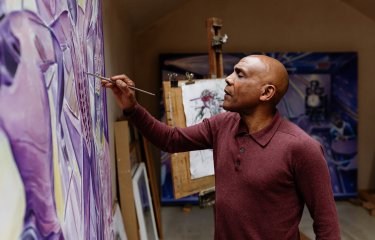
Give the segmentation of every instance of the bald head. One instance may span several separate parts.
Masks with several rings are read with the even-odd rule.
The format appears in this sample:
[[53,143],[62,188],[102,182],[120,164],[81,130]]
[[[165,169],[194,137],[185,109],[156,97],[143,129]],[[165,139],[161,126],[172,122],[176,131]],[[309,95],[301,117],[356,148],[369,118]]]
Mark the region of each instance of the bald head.
[[261,72],[259,72],[260,76],[262,80],[263,84],[267,84],[274,85],[276,89],[275,93],[271,101],[276,105],[281,99],[285,94],[288,88],[289,82],[289,77],[287,71],[282,63],[275,59],[264,55],[251,55],[244,58],[244,60],[254,61],[260,61],[263,66]]
[[256,112],[274,112],[275,107],[286,92],[288,87],[288,74],[284,66],[278,60],[262,55],[250,55],[240,60],[234,67],[234,72],[225,78],[227,85],[224,90],[225,94],[224,99],[223,108],[229,111],[237,112],[246,115],[250,115]]

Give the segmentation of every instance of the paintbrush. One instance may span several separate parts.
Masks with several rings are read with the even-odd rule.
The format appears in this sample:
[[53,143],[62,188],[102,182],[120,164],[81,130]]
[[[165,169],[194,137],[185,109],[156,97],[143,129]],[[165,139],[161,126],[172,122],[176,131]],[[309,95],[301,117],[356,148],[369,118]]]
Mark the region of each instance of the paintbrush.
[[[100,75],[87,72],[84,71],[85,74],[99,78],[107,81],[113,84],[117,84],[113,80],[107,77],[102,76]],[[150,95],[155,96],[155,94],[138,88],[128,85],[127,86],[131,89],[136,90]]]

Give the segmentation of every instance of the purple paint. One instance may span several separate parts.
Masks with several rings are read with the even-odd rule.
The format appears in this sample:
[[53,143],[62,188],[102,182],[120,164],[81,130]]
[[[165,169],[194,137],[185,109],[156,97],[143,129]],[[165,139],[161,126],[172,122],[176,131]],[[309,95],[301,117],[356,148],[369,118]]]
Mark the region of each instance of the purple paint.
[[[99,93],[95,92],[97,82],[83,73],[83,71],[96,72],[104,75],[103,44],[100,1],[86,0],[85,10],[74,0],[61,1],[53,0],[36,0],[37,12],[23,9],[10,12],[4,7],[9,0],[4,0],[0,5],[0,129],[4,132],[10,143],[12,154],[23,182],[26,198],[26,210],[24,218],[24,228],[21,234],[21,239],[113,239],[111,227],[112,219],[111,209],[112,203],[109,150],[106,113],[105,91],[101,89]],[[56,197],[59,189],[61,189],[61,199]]]

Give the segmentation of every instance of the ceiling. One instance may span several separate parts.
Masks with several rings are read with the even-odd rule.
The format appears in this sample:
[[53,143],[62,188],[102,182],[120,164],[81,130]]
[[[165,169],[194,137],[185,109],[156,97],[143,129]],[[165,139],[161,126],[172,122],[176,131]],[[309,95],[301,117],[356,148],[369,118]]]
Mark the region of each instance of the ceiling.
[[343,2],[347,4],[353,8],[357,10],[368,17],[374,21],[375,21],[375,1],[373,0],[340,0]]
[[147,27],[165,15],[181,6],[186,2],[191,0],[118,0],[119,4],[120,4],[121,8],[125,10],[136,32],[142,31]]
[[[150,26],[150,25],[170,12],[178,8],[187,2],[192,0],[116,0],[122,9],[128,16],[129,21],[131,21],[133,27],[136,32],[139,32]],[[375,0],[338,0],[355,9],[368,17],[374,21],[375,21]]]

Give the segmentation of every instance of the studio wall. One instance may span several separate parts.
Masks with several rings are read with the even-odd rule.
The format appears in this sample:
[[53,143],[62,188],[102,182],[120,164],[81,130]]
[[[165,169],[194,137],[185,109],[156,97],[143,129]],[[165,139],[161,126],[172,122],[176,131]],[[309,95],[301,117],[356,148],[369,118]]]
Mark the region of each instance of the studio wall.
[[[126,73],[129,77],[133,77],[134,73],[134,30],[128,18],[127,8],[123,6],[124,1],[120,0],[114,0],[110,1],[103,1],[103,10],[102,8],[103,18],[104,44],[104,50],[105,54],[104,57],[106,68],[106,76],[112,76]],[[107,89],[108,127],[111,165],[112,187],[112,196],[114,200],[117,194],[116,183],[115,143],[114,142],[114,122],[122,116],[122,112],[118,107],[111,91]]]

